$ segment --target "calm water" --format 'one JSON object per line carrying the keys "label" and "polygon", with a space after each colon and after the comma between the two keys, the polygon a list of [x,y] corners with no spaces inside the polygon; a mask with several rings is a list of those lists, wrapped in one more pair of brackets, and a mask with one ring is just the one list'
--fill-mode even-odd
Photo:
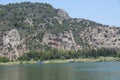
{"label": "calm water", "polygon": [[120,80],[120,63],[118,62],[103,62],[105,63],[99,62],[93,62],[91,63],[74,63],[58,64],[48,64],[32,65],[28,65],[12,66],[0,66],[0,80]]}

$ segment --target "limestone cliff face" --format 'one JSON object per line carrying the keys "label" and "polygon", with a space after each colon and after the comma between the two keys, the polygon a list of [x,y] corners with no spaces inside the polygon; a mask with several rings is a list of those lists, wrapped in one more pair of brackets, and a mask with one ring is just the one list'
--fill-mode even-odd
{"label": "limestone cliff face", "polygon": [[2,50],[3,44],[2,35],[2,31],[0,31],[0,55],[2,55]]}
{"label": "limestone cliff face", "polygon": [[24,51],[23,46],[21,46],[21,49],[19,49],[19,46],[22,45],[20,35],[19,33],[16,29],[12,29],[9,31],[1,32],[0,43],[1,43],[0,46],[1,50],[0,55],[5,56],[13,60],[13,59],[17,59],[25,50]]}
{"label": "limestone cliff face", "polygon": [[58,9],[57,11],[57,15],[61,18],[67,20],[70,18],[66,11],[62,9]]}
{"label": "limestone cliff face", "polygon": [[73,50],[71,49],[76,50],[78,49],[78,46],[75,41],[73,36],[72,31],[62,31],[64,32],[59,33],[55,35],[56,34],[47,33],[44,35],[42,44],[45,45],[51,46],[51,47],[59,49],[68,50]]}
{"label": "limestone cliff face", "polygon": [[[1,56],[5,56],[9,58],[11,60],[15,60],[20,56],[27,51],[29,51],[29,47],[28,49],[26,46],[27,43],[24,42],[28,41],[22,37],[21,36],[17,29],[12,29],[8,31],[1,31],[0,34],[0,54]],[[39,44],[40,43],[41,45],[45,45],[49,46],[53,48],[56,48],[60,50],[78,50],[79,48],[79,47],[76,43],[74,39],[73,34],[71,30],[67,31],[63,31],[59,33],[55,34],[54,34],[47,32],[46,32],[42,38],[42,42],[37,43]],[[33,35],[35,36],[34,34],[32,35],[28,35],[30,36],[29,39],[33,37]],[[31,42],[35,42],[34,40]],[[37,33],[36,34],[37,36]]]}
{"label": "limestone cliff face", "polygon": [[7,47],[12,46],[10,47],[15,47],[19,45],[20,43],[20,35],[16,29],[12,29],[12,30],[4,32],[3,37],[3,45]]}
{"label": "limestone cliff face", "polygon": [[67,12],[61,9],[56,9],[51,6],[52,5],[41,3],[36,3],[24,2],[22,3],[11,4],[5,5],[1,5],[0,7],[1,11],[0,16],[0,56],[5,56],[11,59],[17,59],[18,57],[26,52],[31,51],[37,50],[46,49],[49,47],[47,46],[54,48],[64,50],[77,50],[83,48],[97,48],[101,47],[110,48],[116,48],[120,49],[120,28],[116,27],[112,27],[100,24],[93,21],[88,20],[80,18],[71,18],[67,13]]}
{"label": "limestone cliff face", "polygon": [[82,37],[83,41],[85,41],[92,47],[100,47],[111,48],[115,48],[120,49],[120,28],[118,27],[111,27],[101,26],[97,26],[95,27],[89,27],[84,30],[80,32],[80,37]]}

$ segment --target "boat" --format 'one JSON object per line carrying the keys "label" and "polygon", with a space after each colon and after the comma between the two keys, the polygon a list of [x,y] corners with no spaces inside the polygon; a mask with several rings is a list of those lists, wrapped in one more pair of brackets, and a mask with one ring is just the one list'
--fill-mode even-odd
{"label": "boat", "polygon": [[72,59],[68,60],[69,63],[73,63],[76,62]]}
{"label": "boat", "polygon": [[38,62],[37,60],[37,64],[43,64],[44,62],[39,60]]}

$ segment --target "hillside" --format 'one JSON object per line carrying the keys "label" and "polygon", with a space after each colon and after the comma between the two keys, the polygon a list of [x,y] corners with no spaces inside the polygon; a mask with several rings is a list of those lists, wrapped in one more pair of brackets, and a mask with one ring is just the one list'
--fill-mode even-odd
{"label": "hillside", "polygon": [[44,3],[39,3],[21,2],[23,3],[10,4],[4,5],[0,5],[0,54],[1,56],[5,56],[11,59],[16,59],[20,56],[26,52],[30,51],[39,50],[44,50],[50,48],[55,48],[59,50],[77,50],[85,48],[99,48],[103,47],[108,48],[115,48],[119,49],[120,47],[120,28],[116,27],[111,27],[107,25],[103,25],[92,21],[80,18],[71,18],[67,13],[67,12],[61,9],[56,9],[51,6],[51,5]]}

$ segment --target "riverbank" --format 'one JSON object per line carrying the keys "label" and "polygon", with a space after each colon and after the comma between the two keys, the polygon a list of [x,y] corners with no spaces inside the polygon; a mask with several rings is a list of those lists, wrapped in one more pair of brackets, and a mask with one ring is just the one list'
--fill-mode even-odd
{"label": "riverbank", "polygon": [[[116,57],[101,57],[97,58],[86,58],[72,59],[59,60],[55,59],[57,60],[48,60],[42,61],[42,64],[53,63],[71,63],[84,62],[119,62],[120,60],[120,58]],[[18,65],[25,64],[23,65],[30,64],[37,64],[38,61],[16,61],[14,62],[0,63],[0,65]]]}

